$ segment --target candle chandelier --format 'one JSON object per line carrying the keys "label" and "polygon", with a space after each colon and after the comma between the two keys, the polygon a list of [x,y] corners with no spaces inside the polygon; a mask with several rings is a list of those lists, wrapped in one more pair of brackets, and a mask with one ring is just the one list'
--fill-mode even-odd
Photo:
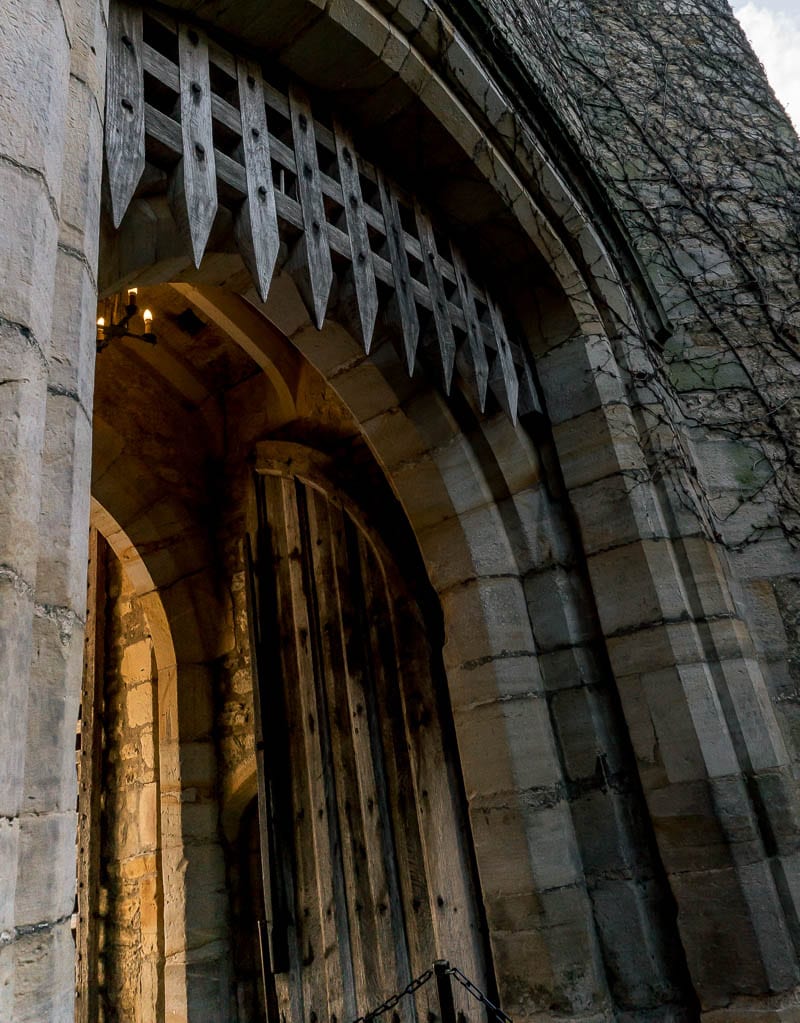
{"label": "candle chandelier", "polygon": [[104,315],[97,318],[97,352],[103,351],[114,339],[126,337],[141,341],[153,345],[157,344],[157,338],[153,328],[153,312],[147,307],[142,313],[144,332],[138,333],[130,329],[130,323],[139,314],[138,295],[138,288],[130,288],[128,292],[123,314],[119,320],[115,320],[114,315],[117,306],[116,301],[108,324]]}

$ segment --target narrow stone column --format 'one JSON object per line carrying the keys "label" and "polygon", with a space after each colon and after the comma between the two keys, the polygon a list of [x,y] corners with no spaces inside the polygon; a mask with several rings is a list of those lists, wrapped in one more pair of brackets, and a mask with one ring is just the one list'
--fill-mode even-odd
{"label": "narrow stone column", "polygon": [[0,801],[0,923],[5,945],[0,951],[0,1018],[15,1021],[72,1021],[74,1009],[74,946],[69,932],[75,881],[75,770],[73,750],[82,657],[91,444],[91,403],[101,160],[105,20],[101,0],[9,0],[0,29],[0,190],[7,198],[0,216],[9,218],[0,231],[0,403],[0,617]]}

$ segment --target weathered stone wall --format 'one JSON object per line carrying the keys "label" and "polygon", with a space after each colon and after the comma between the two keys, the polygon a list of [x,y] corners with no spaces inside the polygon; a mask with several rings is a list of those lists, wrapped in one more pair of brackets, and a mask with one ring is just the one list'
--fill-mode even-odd
{"label": "weathered stone wall", "polygon": [[106,8],[102,0],[9,0],[0,17],[0,305],[0,855],[0,1019],[70,1021],[73,1013],[74,951],[69,925],[74,896],[75,775],[74,739],[78,708],[86,591],[93,342],[100,187]]}
{"label": "weathered stone wall", "polygon": [[102,868],[99,913],[102,938],[100,946],[100,1017],[103,1023],[155,1023],[160,1019],[159,978],[162,968],[163,947],[160,939],[163,902],[160,883],[159,838],[160,797],[158,776],[157,673],[149,624],[119,561],[110,554],[108,568],[103,721],[102,806],[99,835]]}
{"label": "weathered stone wall", "polygon": [[551,109],[585,165],[573,167],[576,179],[589,174],[606,194],[610,210],[594,209],[598,222],[620,220],[661,304],[671,332],[661,353],[654,344],[643,359],[622,335],[618,339],[631,373],[630,391],[640,406],[645,443],[656,471],[670,481],[676,532],[705,532],[725,543],[743,588],[736,593],[761,654],[771,663],[772,694],[794,757],[798,760],[796,679],[787,668],[785,653],[798,602],[796,549],[800,527],[800,482],[795,454],[800,430],[800,242],[800,141],[768,86],[760,66],[725,0],[679,0],[669,3],[613,3],[602,0],[489,0],[474,7],[495,26],[491,47],[501,66],[518,65],[527,86]]}

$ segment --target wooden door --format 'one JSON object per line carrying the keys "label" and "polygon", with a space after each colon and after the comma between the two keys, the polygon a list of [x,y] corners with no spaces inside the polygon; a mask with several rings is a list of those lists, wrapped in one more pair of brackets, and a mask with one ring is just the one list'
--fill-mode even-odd
{"label": "wooden door", "polygon": [[[269,940],[269,1016],[278,1023],[349,1023],[407,985],[437,958],[447,958],[484,988],[487,974],[459,784],[423,616],[392,556],[358,521],[358,513],[325,483],[277,472],[256,476],[257,511],[251,591],[258,684],[257,703],[262,846]],[[432,982],[412,998],[403,999],[388,1020],[426,1023],[438,1010]],[[456,985],[456,1007],[468,1021],[482,1019],[478,1004]]]}

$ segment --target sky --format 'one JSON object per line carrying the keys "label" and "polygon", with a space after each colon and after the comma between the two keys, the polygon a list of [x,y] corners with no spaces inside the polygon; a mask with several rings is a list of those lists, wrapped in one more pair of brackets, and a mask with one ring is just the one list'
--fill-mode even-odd
{"label": "sky", "polygon": [[800,0],[733,0],[733,8],[766,72],[774,91],[792,119],[796,129],[800,132]]}

